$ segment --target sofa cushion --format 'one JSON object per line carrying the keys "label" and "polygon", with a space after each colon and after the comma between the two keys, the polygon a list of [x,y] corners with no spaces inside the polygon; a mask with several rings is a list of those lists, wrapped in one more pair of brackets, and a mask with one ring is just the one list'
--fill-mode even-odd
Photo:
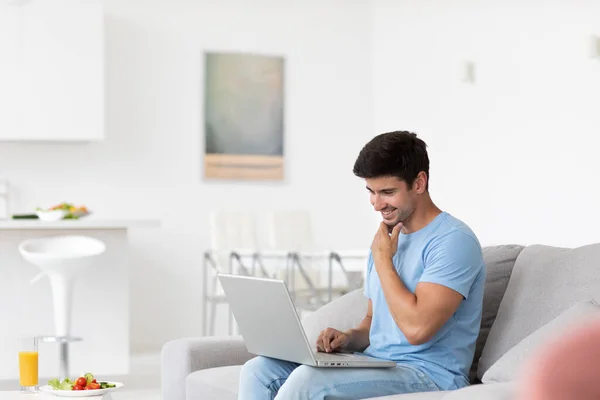
{"label": "sofa cushion", "polygon": [[486,268],[486,278],[483,302],[482,320],[478,337],[472,366],[470,370],[469,377],[471,383],[477,383],[477,370],[480,357],[489,334],[490,329],[496,318],[497,313],[509,281],[515,262],[523,247],[519,245],[501,245],[497,246],[490,246],[483,248],[483,257]]}
{"label": "sofa cushion", "polygon": [[368,308],[368,300],[364,295],[362,289],[357,289],[321,307],[317,310],[303,318],[302,323],[310,345],[314,346],[321,330],[330,327],[343,331],[357,326],[365,316]]}
{"label": "sofa cushion", "polygon": [[375,400],[373,399],[380,400],[441,400],[445,397],[443,396],[449,392],[446,391],[435,391],[431,392],[420,392],[416,393],[402,394],[382,396],[374,398],[370,398],[369,400]]}
{"label": "sofa cushion", "polygon": [[507,382],[516,380],[523,376],[522,369],[526,364],[548,341],[566,334],[571,330],[573,326],[581,322],[586,321],[595,316],[600,316],[600,305],[592,300],[577,303],[559,316],[521,341],[507,352],[486,371],[482,378],[483,383]]}
{"label": "sofa cushion", "polygon": [[475,399],[490,400],[514,400],[517,392],[517,384],[513,382],[505,383],[481,384],[473,385],[457,390],[448,391],[430,392],[407,394],[395,395],[372,398],[379,400],[471,400]]}
{"label": "sofa cushion", "polygon": [[225,400],[237,400],[239,384],[239,378],[242,366],[234,366],[220,367],[201,370],[189,374],[185,381],[186,389],[186,400],[210,400],[214,399]]}
{"label": "sofa cushion", "polygon": [[535,245],[529,246],[522,250],[517,259],[507,288],[500,305],[496,319],[491,329],[480,359],[477,374],[479,378],[504,354],[523,339],[547,323],[579,301],[591,299],[600,294],[600,275],[597,271],[600,263],[600,243],[572,249]]}
{"label": "sofa cushion", "polygon": [[453,391],[446,392],[442,400],[471,400],[475,399],[496,400],[514,400],[517,393],[517,383],[513,382],[508,383],[479,384]]}

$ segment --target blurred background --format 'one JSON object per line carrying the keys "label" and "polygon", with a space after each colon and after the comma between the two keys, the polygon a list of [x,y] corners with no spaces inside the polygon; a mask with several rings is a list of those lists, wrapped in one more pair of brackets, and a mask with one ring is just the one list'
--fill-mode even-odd
{"label": "blurred background", "polygon": [[[309,249],[323,251],[346,250],[367,251],[380,218],[371,208],[363,182],[352,174],[352,165],[362,146],[376,134],[393,130],[414,130],[428,145],[431,162],[430,193],[439,207],[470,224],[484,246],[507,243],[576,246],[596,242],[600,193],[597,183],[600,118],[600,1],[589,0],[507,1],[302,0],[104,0],[101,4],[102,30],[90,33],[102,71],[93,87],[97,134],[67,140],[15,138],[6,125],[0,123],[0,177],[10,183],[10,213],[27,212],[68,199],[93,209],[95,218],[160,220],[160,228],[129,230],[130,347],[132,353],[157,353],[167,340],[203,334],[202,294],[204,253],[216,247],[210,217],[220,212],[242,212],[256,217],[256,248],[273,248],[271,212],[301,210],[310,226]],[[213,180],[204,178],[204,53],[211,51],[271,54],[285,58],[284,179],[271,181]],[[9,1],[0,2],[1,18],[25,24],[37,1],[21,5],[18,19]],[[6,66],[19,45],[0,41],[0,63]],[[227,334],[227,317],[224,307],[216,319],[215,334]],[[55,13],[63,15],[76,1],[52,0]],[[5,66],[1,82],[11,82],[10,70]],[[44,62],[60,62],[56,55],[48,54]],[[10,26],[0,21],[0,32]],[[26,119],[37,119],[30,109]],[[364,263],[351,267],[361,272]],[[85,34],[72,30],[73,38]]]}

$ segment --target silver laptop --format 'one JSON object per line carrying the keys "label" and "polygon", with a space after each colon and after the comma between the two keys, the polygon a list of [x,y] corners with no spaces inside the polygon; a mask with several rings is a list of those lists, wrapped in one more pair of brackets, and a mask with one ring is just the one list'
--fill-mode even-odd
{"label": "silver laptop", "polygon": [[298,316],[290,294],[284,281],[280,280],[250,277],[237,275],[219,274],[219,278],[248,351],[255,354],[317,367],[396,367],[396,362],[378,359],[355,353],[329,353],[317,352],[316,345],[310,346]]}

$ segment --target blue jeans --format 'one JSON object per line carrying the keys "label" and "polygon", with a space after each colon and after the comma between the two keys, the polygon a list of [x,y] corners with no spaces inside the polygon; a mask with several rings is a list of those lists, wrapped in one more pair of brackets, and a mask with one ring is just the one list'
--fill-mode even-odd
{"label": "blue jeans", "polygon": [[238,400],[309,400],[358,399],[395,394],[434,391],[440,390],[428,376],[414,368],[401,364],[396,367],[388,368],[320,368],[259,356],[247,361],[241,371]]}

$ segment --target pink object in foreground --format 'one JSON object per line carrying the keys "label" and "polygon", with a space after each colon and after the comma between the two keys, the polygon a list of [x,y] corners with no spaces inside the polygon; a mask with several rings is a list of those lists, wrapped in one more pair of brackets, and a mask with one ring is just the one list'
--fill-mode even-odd
{"label": "pink object in foreground", "polygon": [[527,366],[519,395],[519,400],[600,400],[600,319],[595,319],[582,324],[578,324],[568,328],[566,333],[544,345],[542,349]]}

